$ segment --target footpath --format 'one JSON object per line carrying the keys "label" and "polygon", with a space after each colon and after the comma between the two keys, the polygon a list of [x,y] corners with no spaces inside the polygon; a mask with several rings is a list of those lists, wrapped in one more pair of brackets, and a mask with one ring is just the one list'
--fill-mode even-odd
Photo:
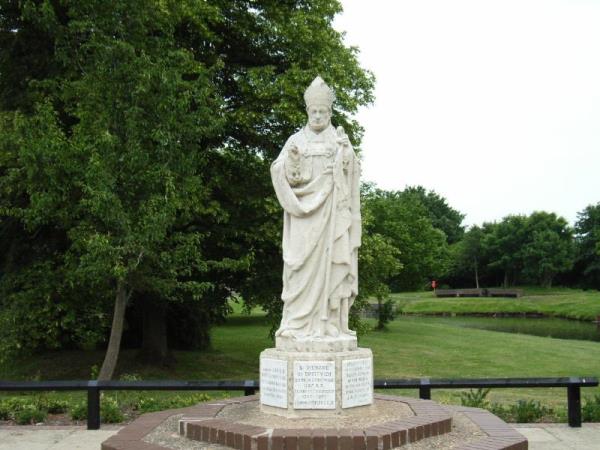
{"label": "footpath", "polygon": [[[120,427],[105,425],[101,430],[89,431],[80,426],[9,426],[0,428],[0,450],[100,450],[101,443],[120,429]],[[564,424],[512,424],[518,431],[529,439],[529,450],[600,450],[600,423],[586,424],[581,428],[571,428]]]}

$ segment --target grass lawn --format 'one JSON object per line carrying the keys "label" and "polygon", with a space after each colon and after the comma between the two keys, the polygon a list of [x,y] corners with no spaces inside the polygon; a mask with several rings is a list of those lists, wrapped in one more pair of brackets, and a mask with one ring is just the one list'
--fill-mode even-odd
{"label": "grass lawn", "polygon": [[392,295],[400,312],[404,314],[513,314],[540,314],[550,316],[591,321],[600,316],[600,292],[592,290],[585,291],[576,289],[560,288],[549,289],[535,288],[524,288],[524,296],[519,298],[436,298],[432,292],[404,293],[398,293]]}
{"label": "grass lawn", "polygon": [[[451,378],[586,376],[600,376],[600,342],[565,340],[459,327],[448,323],[429,322],[418,317],[402,317],[389,324],[388,331],[372,332],[361,338],[360,345],[374,350],[375,378],[413,378],[418,377]],[[260,310],[249,316],[241,314],[238,309],[225,324],[214,328],[212,335],[213,348],[203,352],[174,352],[178,363],[173,368],[158,368],[140,365],[136,362],[134,350],[122,351],[118,368],[118,376],[138,377],[145,379],[177,379],[186,380],[215,379],[258,379],[258,356],[264,348],[274,346],[268,337],[268,326]],[[59,352],[29,357],[0,367],[0,379],[89,379],[92,365],[100,365],[103,352]],[[498,389],[490,393],[490,401],[511,404],[520,399],[537,399],[547,406],[562,410],[566,409],[566,389],[526,389],[504,390]],[[119,393],[119,398],[131,401],[137,395],[138,400],[145,396],[160,400],[190,394],[159,392],[145,393]],[[433,398],[441,402],[460,403],[460,391],[432,391]],[[83,400],[83,394],[56,393],[52,395]],[[600,393],[600,389],[583,389],[583,397],[589,397]],[[408,301],[419,304],[424,294],[415,294]],[[402,391],[403,395],[416,395],[416,392]],[[497,302],[514,302],[514,300],[493,300]],[[530,296],[523,301],[534,301]],[[481,301],[476,299],[460,301]]]}

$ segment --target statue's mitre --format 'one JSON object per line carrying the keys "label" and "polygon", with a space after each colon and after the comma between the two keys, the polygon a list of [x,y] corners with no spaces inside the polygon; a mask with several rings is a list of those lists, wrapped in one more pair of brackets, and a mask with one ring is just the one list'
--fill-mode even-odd
{"label": "statue's mitre", "polygon": [[335,99],[335,95],[333,91],[325,82],[320,76],[317,76],[312,82],[310,86],[306,90],[304,94],[304,99],[307,106],[314,105],[326,105],[331,108],[333,103]]}

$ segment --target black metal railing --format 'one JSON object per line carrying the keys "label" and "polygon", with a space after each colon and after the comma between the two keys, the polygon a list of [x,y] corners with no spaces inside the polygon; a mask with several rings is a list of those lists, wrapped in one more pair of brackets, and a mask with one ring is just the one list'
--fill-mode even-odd
{"label": "black metal railing", "polygon": [[[180,381],[168,380],[116,381],[0,381],[0,391],[87,391],[87,429],[96,430],[100,428],[100,391],[137,390],[135,391],[243,391],[245,395],[254,395],[259,388],[259,383],[255,380],[231,381]],[[420,399],[431,399],[431,389],[498,388],[543,388],[562,387],[567,388],[568,412],[568,422],[571,427],[580,427],[582,422],[581,415],[581,387],[598,387],[598,379],[594,377],[568,377],[564,378],[511,378],[489,379],[436,379],[422,378],[418,379],[374,380],[374,389],[418,389]]]}

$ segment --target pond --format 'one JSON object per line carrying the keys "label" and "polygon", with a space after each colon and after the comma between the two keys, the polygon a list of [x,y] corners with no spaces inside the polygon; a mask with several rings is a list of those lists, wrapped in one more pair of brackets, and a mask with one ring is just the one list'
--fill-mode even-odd
{"label": "pond", "polygon": [[556,318],[508,317],[452,316],[397,316],[396,320],[408,320],[432,323],[440,323],[457,327],[470,328],[531,335],[563,339],[586,340],[600,342],[600,328],[595,323]]}

